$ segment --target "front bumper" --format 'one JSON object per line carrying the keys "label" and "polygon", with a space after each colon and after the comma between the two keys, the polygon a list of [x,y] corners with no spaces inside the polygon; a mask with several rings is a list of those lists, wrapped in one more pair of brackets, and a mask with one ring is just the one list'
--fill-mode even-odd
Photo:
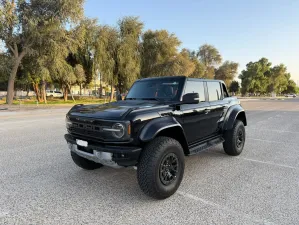
{"label": "front bumper", "polygon": [[70,150],[74,152],[80,156],[89,160],[116,168],[121,167],[135,166],[137,163],[142,149],[136,146],[108,145],[101,144],[93,142],[88,142],[88,147],[77,146],[76,140],[73,136],[69,134],[65,134],[65,138],[69,146]]}

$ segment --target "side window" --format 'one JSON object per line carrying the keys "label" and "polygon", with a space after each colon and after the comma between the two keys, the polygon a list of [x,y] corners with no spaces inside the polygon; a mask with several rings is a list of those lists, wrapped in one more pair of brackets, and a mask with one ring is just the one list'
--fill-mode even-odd
{"label": "side window", "polygon": [[214,101],[221,100],[222,98],[220,83],[218,82],[207,82],[209,97],[209,101]]}
{"label": "side window", "polygon": [[205,95],[204,86],[203,82],[191,81],[187,81],[185,90],[184,94],[191,93],[198,93],[199,95],[200,100],[201,102],[205,102]]}
{"label": "side window", "polygon": [[227,91],[226,87],[222,82],[222,86],[223,94],[224,98],[230,97],[229,96],[229,95]]}

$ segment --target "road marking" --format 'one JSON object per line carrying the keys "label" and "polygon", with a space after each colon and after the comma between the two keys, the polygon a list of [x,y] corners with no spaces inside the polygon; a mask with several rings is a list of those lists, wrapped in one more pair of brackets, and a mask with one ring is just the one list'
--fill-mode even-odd
{"label": "road marking", "polygon": [[21,118],[36,117],[52,116],[56,116],[61,115],[66,116],[64,115],[68,112],[62,112],[60,113],[54,113],[38,114],[33,114],[19,115],[5,116],[1,116],[1,113],[0,115],[0,119],[16,119]]}
{"label": "road marking", "polygon": [[[39,122],[43,121],[43,122],[48,121],[52,121],[52,123],[58,124],[62,124],[62,123],[57,121],[56,122],[57,118],[51,118],[47,119],[43,119],[33,120],[28,120],[12,121],[6,121],[0,124],[3,125],[9,124],[13,124],[18,123],[16,124],[23,123],[28,123]],[[64,119],[63,117],[62,119]]]}
{"label": "road marking", "polygon": [[[234,159],[241,159],[243,160],[255,162],[265,164],[276,166],[292,169],[299,170],[299,168],[295,167],[282,164],[278,164],[273,162],[262,161],[253,159],[245,158],[240,156]],[[222,155],[226,155],[223,153],[208,151],[204,153],[207,153]],[[205,152],[201,152],[203,153]]]}
{"label": "road marking", "polygon": [[274,141],[266,140],[262,139],[248,138],[247,139],[259,141],[267,142],[271,143],[275,143],[288,144],[286,142]]}
{"label": "road marking", "polygon": [[290,131],[280,130],[266,129],[264,129],[252,128],[250,126],[249,131],[251,129],[255,130],[268,131],[272,131],[280,133],[288,133],[299,134],[299,132]]}
{"label": "road marking", "polygon": [[280,164],[275,163],[271,162],[262,161],[258,160],[252,159],[241,157],[239,158],[241,159],[254,162],[265,164],[277,166],[286,168],[298,170],[299,168],[291,166]]}
{"label": "road marking", "polygon": [[244,218],[248,219],[251,221],[252,221],[264,224],[271,225],[275,223],[262,219],[258,218],[255,218],[245,213],[239,212],[224,206],[218,204],[207,200],[203,199],[191,194],[180,191],[177,191],[177,195],[178,194],[184,197],[195,201],[199,201],[200,202],[218,209],[223,210],[231,214],[239,215],[243,217]]}

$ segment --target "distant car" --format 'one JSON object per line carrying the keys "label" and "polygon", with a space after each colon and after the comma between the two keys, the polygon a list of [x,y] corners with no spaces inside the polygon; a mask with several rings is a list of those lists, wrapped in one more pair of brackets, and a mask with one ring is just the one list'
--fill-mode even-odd
{"label": "distant car", "polygon": [[47,90],[46,92],[46,96],[49,97],[63,97],[63,93],[60,91]]}
{"label": "distant car", "polygon": [[297,94],[286,94],[285,97],[294,97],[295,99],[296,95]]}

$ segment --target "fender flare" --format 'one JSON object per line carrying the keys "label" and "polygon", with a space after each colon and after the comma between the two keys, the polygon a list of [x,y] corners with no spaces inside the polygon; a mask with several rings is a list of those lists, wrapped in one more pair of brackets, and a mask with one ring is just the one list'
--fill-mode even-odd
{"label": "fender flare", "polygon": [[243,122],[244,122],[244,126],[247,126],[247,121],[245,112],[243,108],[239,105],[234,105],[229,108],[226,114],[224,121],[223,130],[229,130],[233,128],[234,123],[238,116],[242,114]]}
{"label": "fender flare", "polygon": [[147,123],[143,128],[140,133],[139,138],[142,142],[148,142],[152,140],[162,131],[169,128],[173,128],[175,127],[181,129],[182,133],[184,136],[184,137],[186,141],[185,134],[181,125],[175,118],[171,117],[159,117],[161,118],[154,119]]}

